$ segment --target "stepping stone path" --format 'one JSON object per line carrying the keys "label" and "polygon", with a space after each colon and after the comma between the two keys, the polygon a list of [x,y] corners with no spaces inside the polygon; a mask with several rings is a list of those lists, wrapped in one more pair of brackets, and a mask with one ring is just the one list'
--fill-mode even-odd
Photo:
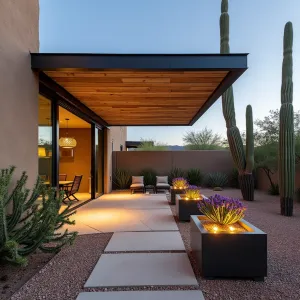
{"label": "stepping stone path", "polygon": [[[193,289],[199,287],[192,268],[176,223],[172,215],[170,219],[171,208],[165,206],[167,200],[165,195],[158,195],[151,197],[142,195],[138,197],[135,195],[122,200],[118,194],[116,204],[110,199],[111,208],[108,207],[107,201],[104,201],[105,209],[119,209],[122,202],[122,210],[126,205],[126,201],[131,204],[125,209],[141,219],[132,219],[129,224],[124,226],[125,230],[120,230],[122,223],[120,218],[120,224],[112,224],[115,228],[114,233],[103,254],[101,256],[85,284],[83,288],[124,288],[167,287],[174,288],[174,290],[146,291],[115,291],[83,292],[78,295],[77,300],[180,300],[184,299],[195,300],[204,300],[202,291]],[[93,228],[100,231],[103,224],[107,228],[112,226],[94,221]],[[94,207],[100,208],[102,203],[94,203],[97,201],[101,202],[101,198],[93,203]],[[187,288],[187,290],[175,290],[179,288]],[[142,231],[141,222],[146,231]],[[151,198],[153,205],[148,202]],[[161,208],[156,207],[158,202]],[[147,201],[146,206],[143,200]]]}

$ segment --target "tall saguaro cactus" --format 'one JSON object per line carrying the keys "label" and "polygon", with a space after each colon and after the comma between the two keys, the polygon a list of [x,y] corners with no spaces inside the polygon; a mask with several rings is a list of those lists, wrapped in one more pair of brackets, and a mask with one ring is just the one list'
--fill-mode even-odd
{"label": "tall saguaro cactus", "polygon": [[285,26],[284,34],[283,49],[282,79],[281,94],[280,123],[279,140],[279,184],[280,192],[281,214],[287,216],[293,216],[293,200],[295,180],[295,155],[294,132],[294,126],[293,97],[293,58],[292,54],[293,46],[293,27],[291,22],[287,22]]}
{"label": "tall saguaro cactus", "polygon": [[[239,179],[241,191],[244,199],[252,202],[254,198],[254,179],[252,174],[254,161],[254,152],[253,129],[253,124],[252,109],[250,105],[247,106],[246,115],[246,134],[247,138],[246,143],[246,155],[245,152],[241,136],[238,128],[236,125],[233,89],[231,86],[222,96],[222,101],[223,113],[226,123],[228,141],[233,160],[239,173]],[[230,54],[229,37],[229,23],[228,4],[228,0],[222,0],[221,6],[220,29],[220,52],[223,54]]]}

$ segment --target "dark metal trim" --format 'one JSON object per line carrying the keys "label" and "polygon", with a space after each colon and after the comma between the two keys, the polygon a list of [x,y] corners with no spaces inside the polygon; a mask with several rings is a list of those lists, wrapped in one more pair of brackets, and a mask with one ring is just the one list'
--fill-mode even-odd
{"label": "dark metal trim", "polygon": [[228,72],[228,73],[222,81],[204,104],[199,110],[195,116],[192,119],[188,125],[192,126],[215,102],[218,98],[222,96],[231,85],[244,73],[246,69],[240,69],[240,70]]}
{"label": "dark metal trim", "polygon": [[103,126],[107,127],[108,125],[105,121],[90,109],[81,102],[75,97],[49,77],[45,73],[39,72],[40,90],[42,90],[46,87],[48,91],[52,91],[52,95],[56,94],[55,95],[59,102],[59,105],[63,107],[82,118],[86,121],[90,123],[95,123],[99,127]]}
{"label": "dark metal trim", "polygon": [[51,115],[52,137],[52,158],[51,165],[52,163],[51,174],[51,183],[52,187],[56,187],[58,190],[59,186],[59,145],[58,141],[59,135],[59,108],[57,103],[57,99],[55,97],[51,99]]}
{"label": "dark metal trim", "polygon": [[96,197],[96,177],[97,179],[96,172],[96,147],[95,134],[95,130],[97,130],[94,124],[92,124],[91,127],[91,175],[90,173],[91,179],[91,199],[95,199]]}
{"label": "dark metal trim", "polygon": [[91,54],[43,53],[31,53],[31,65],[32,69],[41,70],[74,69],[88,69],[93,70],[116,69],[126,69],[131,70],[135,69],[144,70],[202,70],[232,70],[236,69],[247,68],[247,54]]}

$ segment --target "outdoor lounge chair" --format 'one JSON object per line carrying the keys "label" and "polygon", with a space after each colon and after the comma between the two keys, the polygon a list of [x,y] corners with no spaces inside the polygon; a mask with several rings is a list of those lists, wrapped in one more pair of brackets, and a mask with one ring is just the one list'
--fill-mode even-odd
{"label": "outdoor lounge chair", "polygon": [[156,176],[156,192],[158,192],[160,190],[168,190],[170,193],[170,186],[168,182],[168,176]]}
{"label": "outdoor lounge chair", "polygon": [[[79,189],[81,181],[83,176],[81,175],[75,175],[74,181],[73,181],[72,185],[68,186],[67,186],[64,188],[65,196],[63,200],[65,202],[66,198],[67,199],[70,201],[79,201],[75,195],[75,193],[77,193]],[[69,198],[71,197],[75,198],[73,199]]]}
{"label": "outdoor lounge chair", "polygon": [[130,188],[132,195],[135,191],[139,190],[143,192],[144,194],[144,176],[132,176],[132,185],[131,183]]}

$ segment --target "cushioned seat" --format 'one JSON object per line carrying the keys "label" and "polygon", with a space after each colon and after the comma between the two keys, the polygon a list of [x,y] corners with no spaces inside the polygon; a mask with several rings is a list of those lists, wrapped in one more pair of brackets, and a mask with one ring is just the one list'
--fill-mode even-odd
{"label": "cushioned seat", "polygon": [[132,176],[132,183],[130,187],[131,193],[134,193],[134,191],[139,190],[143,191],[144,193],[144,177],[142,176]]}
{"label": "cushioned seat", "polygon": [[168,176],[156,176],[156,191],[161,190],[166,190],[170,191],[170,186],[168,182]]}
{"label": "cushioned seat", "polygon": [[130,188],[143,188],[144,186],[144,184],[134,183],[135,184],[131,184]]}

